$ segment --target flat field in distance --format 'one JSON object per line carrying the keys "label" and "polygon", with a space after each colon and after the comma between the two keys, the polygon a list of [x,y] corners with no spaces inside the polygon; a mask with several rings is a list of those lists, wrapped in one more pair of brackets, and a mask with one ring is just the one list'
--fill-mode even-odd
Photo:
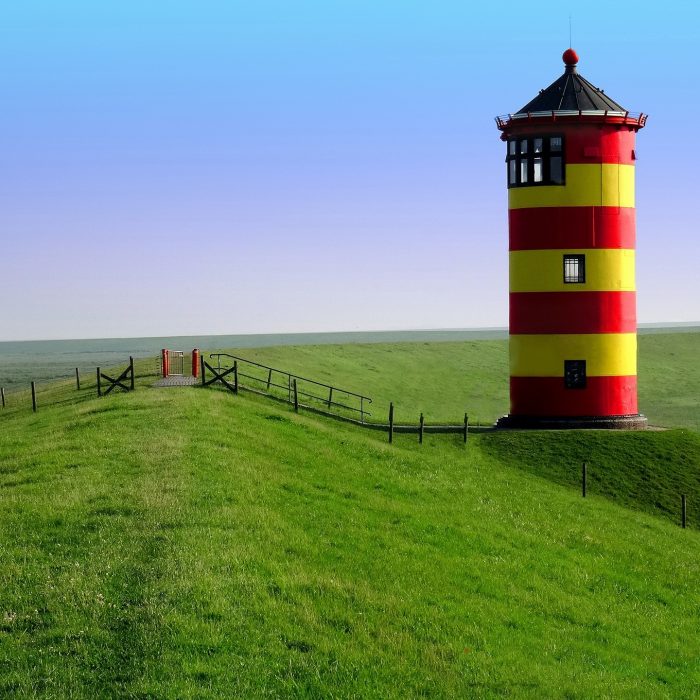
{"label": "flat field in distance", "polygon": [[[233,354],[373,397],[373,419],[386,422],[390,400],[395,403],[397,421],[416,422],[420,411],[425,412],[426,420],[460,422],[466,410],[472,423],[490,424],[508,411],[508,348],[505,340],[477,340],[456,342],[332,345],[228,349]],[[700,432],[700,332],[670,332],[666,333],[640,333],[639,338],[639,407],[653,425],[668,427],[686,427]]]}
{"label": "flat field in distance", "polygon": [[[465,411],[469,413],[471,422],[489,424],[508,411],[508,367],[507,342],[499,331],[416,331],[402,332],[298,335],[294,336],[231,336],[120,339],[92,341],[50,341],[34,343],[0,343],[0,385],[10,391],[27,390],[33,378],[43,389],[49,380],[61,376],[70,377],[78,365],[86,386],[94,382],[95,365],[106,367],[126,360],[130,354],[139,359],[140,373],[157,372],[159,364],[154,356],[160,347],[188,350],[194,345],[211,352],[219,341],[236,340],[235,354],[371,396],[374,400],[374,418],[385,422],[390,401],[395,402],[398,421],[415,421],[422,410],[429,421],[460,421]],[[688,427],[700,432],[700,332],[692,328],[642,328],[639,337],[639,408],[655,426]],[[263,344],[259,347],[250,347],[257,339]]]}

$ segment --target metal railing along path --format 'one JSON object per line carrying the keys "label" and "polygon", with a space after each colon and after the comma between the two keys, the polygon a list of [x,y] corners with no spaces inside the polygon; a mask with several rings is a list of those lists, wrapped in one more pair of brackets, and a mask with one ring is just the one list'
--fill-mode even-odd
{"label": "metal railing along path", "polygon": [[[370,397],[282,370],[226,353],[210,353],[209,358],[217,360],[217,371],[228,370],[233,362],[238,363],[237,371],[238,381],[244,378],[253,381],[257,385],[241,387],[265,395],[272,395],[271,389],[280,390],[287,394],[286,402],[293,403],[296,383],[296,394],[299,399],[311,401],[317,405],[305,406],[318,410],[320,406],[330,413],[334,410],[343,410],[359,417],[359,422],[365,423],[366,418],[372,416],[367,407],[373,402]],[[253,375],[254,368],[263,371],[262,376]]]}

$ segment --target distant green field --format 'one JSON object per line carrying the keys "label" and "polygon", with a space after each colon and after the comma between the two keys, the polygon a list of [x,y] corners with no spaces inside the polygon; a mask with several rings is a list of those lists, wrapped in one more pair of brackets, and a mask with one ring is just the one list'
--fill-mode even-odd
{"label": "distant green field", "polygon": [[[241,356],[368,395],[374,399],[373,412],[375,419],[386,421],[389,401],[396,403],[397,421],[416,421],[421,410],[432,421],[460,421],[466,410],[472,422],[489,424],[508,411],[508,371],[507,340],[471,339],[468,332],[460,341],[445,341],[455,333],[425,333],[430,342],[384,342],[331,344],[332,334],[327,334],[320,345],[272,346],[260,348],[242,347],[231,351]],[[700,367],[696,359],[700,354],[700,333],[644,329],[639,336],[639,407],[655,426],[687,427],[700,432]],[[105,341],[91,350],[90,340],[81,354],[79,341],[38,344],[43,348],[33,361],[24,361],[21,353],[0,354],[0,373],[6,386],[12,390],[27,389],[31,378],[40,378],[39,387],[47,391],[49,379],[60,369],[62,374],[70,373],[74,364],[80,366],[84,384],[94,383],[94,366],[86,360],[105,366],[128,359],[128,341]],[[139,360],[141,373],[158,372],[158,361],[152,357]],[[63,348],[55,358],[48,351]],[[144,338],[138,348],[150,347]],[[183,339],[155,339],[176,341],[182,345]],[[391,334],[373,334],[378,338]]]}
{"label": "distant green field", "polygon": [[[421,447],[414,436],[400,436],[389,446],[384,435],[293,410],[260,397],[199,388],[153,390],[150,361],[143,362],[136,392],[96,399],[92,385],[77,393],[69,383],[44,390],[39,413],[11,406],[0,418],[0,697],[84,698],[275,697],[323,698],[490,697],[694,697],[700,684],[700,661],[694,641],[700,621],[699,437],[685,430],[638,433],[595,432],[473,434],[466,448],[458,436],[428,436]],[[365,376],[381,410],[393,399],[401,416],[459,417],[466,407],[482,405],[485,417],[498,385],[455,379],[451,368],[473,367],[473,377],[504,371],[505,348],[476,343],[474,348],[446,344],[272,349],[255,353],[256,358],[293,370],[367,391]],[[684,359],[681,343],[655,338],[654,354]],[[684,413],[670,388],[658,406],[686,421],[696,408]],[[679,492],[689,493],[691,529],[677,527]],[[579,496],[578,475],[582,458],[591,466],[590,496]],[[660,362],[648,366],[649,376],[662,374]],[[688,394],[694,376],[681,374]],[[464,386],[474,400],[464,406]]]}
{"label": "distant green field", "polygon": [[[507,340],[479,340],[461,342],[333,345],[230,350],[243,357],[369,395],[374,399],[374,417],[385,422],[390,401],[395,402],[397,420],[416,422],[420,411],[424,412],[427,420],[459,422],[466,410],[472,422],[491,423],[508,412],[508,363]],[[639,335],[639,407],[654,426],[683,427],[700,430],[700,334],[675,332]]]}

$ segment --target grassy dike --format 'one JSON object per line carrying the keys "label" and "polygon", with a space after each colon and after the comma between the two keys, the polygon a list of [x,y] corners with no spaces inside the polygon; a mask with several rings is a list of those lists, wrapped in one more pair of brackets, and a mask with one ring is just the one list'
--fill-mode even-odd
{"label": "grassy dike", "polygon": [[[584,501],[560,474],[536,474],[532,453],[551,466],[568,459],[575,443],[544,444],[541,434],[510,434],[498,444],[491,435],[473,435],[466,449],[457,436],[428,436],[420,449],[413,436],[399,436],[391,447],[379,435],[309,415],[300,415],[262,398],[203,389],[157,390],[141,386],[136,393],[96,399],[87,393],[34,414],[16,411],[3,417],[0,445],[0,696],[21,697],[580,697],[692,697],[700,685],[700,666],[695,641],[700,615],[698,531],[680,529],[667,519],[620,506],[595,492]],[[649,440],[640,453],[681,454],[674,440],[695,439],[692,433],[676,431],[635,436],[604,435],[587,446],[612,462],[633,449],[619,438]],[[672,479],[690,479],[698,466],[689,460]],[[354,377],[370,374],[351,357],[345,367]],[[293,352],[280,366],[303,372]],[[377,388],[383,380],[380,361],[367,359],[377,367]],[[413,391],[409,375],[398,386]],[[408,393],[394,399],[408,406]]]}

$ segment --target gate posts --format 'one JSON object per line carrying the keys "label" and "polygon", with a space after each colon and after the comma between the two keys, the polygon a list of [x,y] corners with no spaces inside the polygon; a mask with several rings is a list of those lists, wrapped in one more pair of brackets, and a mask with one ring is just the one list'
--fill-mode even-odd
{"label": "gate posts", "polygon": [[196,348],[192,350],[191,369],[193,378],[198,378],[200,362],[199,361],[200,353],[199,349]]}
{"label": "gate posts", "polygon": [[166,349],[162,349],[162,372],[163,378],[167,378],[169,374],[169,351]]}

